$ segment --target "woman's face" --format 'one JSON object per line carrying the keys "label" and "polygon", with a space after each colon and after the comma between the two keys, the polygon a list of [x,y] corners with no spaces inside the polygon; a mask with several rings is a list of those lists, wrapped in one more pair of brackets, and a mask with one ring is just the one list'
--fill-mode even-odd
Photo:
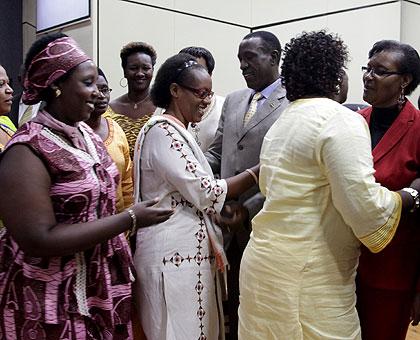
{"label": "woman's face", "polygon": [[348,76],[346,72],[344,72],[340,85],[340,90],[335,99],[335,100],[341,104],[345,102],[347,100],[348,90]]}
{"label": "woman's face", "polygon": [[98,96],[95,104],[95,108],[94,112],[95,116],[97,116],[101,115],[106,112],[110,98],[110,90],[108,86],[108,84],[104,77],[100,75],[99,74],[97,80],[96,84],[98,89]]}
{"label": "woman's face", "polygon": [[98,74],[96,66],[92,61],[88,60],[76,66],[67,79],[57,84],[57,86],[61,91],[61,95],[55,99],[57,102],[60,118],[64,122],[70,125],[74,125],[75,122],[88,120],[95,107],[95,103],[98,97],[98,90],[96,84]]}
{"label": "woman's face", "polygon": [[9,84],[9,79],[5,70],[1,65],[0,68],[0,115],[3,115],[9,112],[10,112],[12,103],[13,91]]}
{"label": "woman's face", "polygon": [[363,76],[364,90],[363,95],[363,99],[368,103],[374,107],[383,108],[395,106],[400,95],[402,86],[406,87],[411,81],[411,75],[405,74],[397,74],[391,72],[399,72],[399,67],[402,56],[399,52],[393,51],[383,51],[376,54],[370,58],[367,66],[367,70]]}
{"label": "woman's face", "polygon": [[129,89],[137,91],[143,91],[148,89],[153,76],[153,68],[152,61],[151,57],[147,54],[139,52],[129,55],[127,59],[127,64],[124,70],[124,75],[127,80],[129,87]]}
{"label": "woman's face", "polygon": [[186,84],[178,84],[179,94],[177,100],[178,105],[185,122],[192,123],[200,122],[204,114],[207,107],[211,102],[211,98],[213,94],[212,89],[212,81],[210,76],[206,70],[201,68],[199,69],[196,68],[191,70],[191,80],[188,85]]}

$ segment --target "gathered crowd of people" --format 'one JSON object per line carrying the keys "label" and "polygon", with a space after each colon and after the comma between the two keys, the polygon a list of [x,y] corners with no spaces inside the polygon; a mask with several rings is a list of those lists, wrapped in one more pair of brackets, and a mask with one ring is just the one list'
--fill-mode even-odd
{"label": "gathered crowd of people", "polygon": [[[393,40],[380,40],[367,52],[367,64],[362,67],[363,101],[369,105],[346,107],[349,53],[345,42],[337,35],[324,30],[300,33],[282,48],[277,36],[265,30],[248,33],[238,44],[239,67],[248,88],[236,89],[225,98],[213,92],[212,79],[216,63],[209,49],[189,45],[164,61],[154,76],[158,52],[147,42],[129,42],[122,47],[120,54],[123,76],[119,84],[128,91],[113,100],[107,76],[78,45],[74,39],[62,33],[46,34],[35,41],[28,51],[19,76],[24,89],[21,96],[14,96],[6,70],[0,64],[0,339],[46,339],[87,340],[109,339],[162,340],[269,340],[331,339],[404,340],[410,323],[415,326],[420,322],[420,218],[420,112],[407,98],[420,83],[420,56],[412,46]],[[8,115],[15,99],[22,107],[15,125]]]}

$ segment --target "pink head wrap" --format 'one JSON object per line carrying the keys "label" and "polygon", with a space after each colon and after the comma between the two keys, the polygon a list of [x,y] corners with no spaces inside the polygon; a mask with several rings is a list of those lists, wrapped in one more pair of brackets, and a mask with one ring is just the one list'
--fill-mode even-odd
{"label": "pink head wrap", "polygon": [[40,96],[41,92],[50,86],[55,81],[73,68],[85,61],[90,60],[90,57],[86,55],[72,38],[68,37],[63,37],[50,42],[41,52],[34,57],[27,70],[24,81],[24,87],[25,89],[21,100],[26,104],[29,105],[37,103],[41,100]]}

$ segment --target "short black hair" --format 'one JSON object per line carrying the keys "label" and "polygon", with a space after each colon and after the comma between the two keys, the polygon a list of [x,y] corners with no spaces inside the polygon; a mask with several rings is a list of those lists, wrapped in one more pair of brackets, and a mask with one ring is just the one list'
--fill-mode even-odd
{"label": "short black hair", "polygon": [[189,54],[184,53],[180,53],[167,59],[161,66],[158,71],[150,93],[152,101],[155,106],[167,109],[168,108],[172,98],[170,91],[170,84],[175,83],[187,85],[192,80],[192,70],[197,69],[201,69],[207,71],[204,67],[196,62],[196,58]]}
{"label": "short black hair", "polygon": [[179,53],[187,53],[197,58],[203,58],[205,61],[207,66],[208,72],[211,75],[214,69],[215,65],[215,61],[210,51],[203,47],[189,46],[191,47],[186,47],[182,49]]}
{"label": "short black hair", "polygon": [[157,54],[155,50],[150,44],[143,42],[131,42],[123,46],[123,47],[120,52],[121,64],[121,65],[124,70],[127,65],[127,60],[129,56],[135,53],[143,53],[150,56],[152,62],[152,66],[154,66],[156,62],[157,56]]}
{"label": "short black hair", "polygon": [[344,68],[348,58],[348,51],[346,45],[337,35],[327,34],[325,30],[310,32],[304,32],[291,40],[285,47],[285,53],[281,69],[282,82],[286,89],[287,97],[290,101],[296,100],[308,95],[324,97],[329,97],[337,91],[344,73]]}
{"label": "short black hair", "polygon": [[265,46],[266,50],[265,52],[268,53],[272,52],[273,50],[277,50],[279,53],[279,58],[278,62],[279,64],[281,53],[282,51],[280,42],[278,38],[272,33],[267,31],[256,31],[248,34],[242,39],[245,40],[253,38],[260,38],[263,42]]}
{"label": "short black hair", "polygon": [[108,81],[106,77],[104,72],[103,71],[100,67],[97,67],[98,76],[102,76],[104,78],[107,83],[108,83]]}
{"label": "short black hair", "polygon": [[369,52],[368,57],[371,58],[376,54],[385,51],[392,51],[401,54],[401,58],[399,64],[399,72],[405,73],[411,75],[413,79],[410,83],[405,89],[405,94],[409,95],[415,90],[418,85],[420,81],[420,60],[418,52],[410,45],[393,40],[382,40],[375,43],[372,48]]}

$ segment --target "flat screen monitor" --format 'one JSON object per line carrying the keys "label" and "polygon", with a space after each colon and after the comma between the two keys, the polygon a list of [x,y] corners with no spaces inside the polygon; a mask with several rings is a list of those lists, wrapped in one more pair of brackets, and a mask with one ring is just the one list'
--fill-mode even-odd
{"label": "flat screen monitor", "polygon": [[39,33],[80,21],[88,19],[90,16],[90,0],[37,0],[37,33]]}

